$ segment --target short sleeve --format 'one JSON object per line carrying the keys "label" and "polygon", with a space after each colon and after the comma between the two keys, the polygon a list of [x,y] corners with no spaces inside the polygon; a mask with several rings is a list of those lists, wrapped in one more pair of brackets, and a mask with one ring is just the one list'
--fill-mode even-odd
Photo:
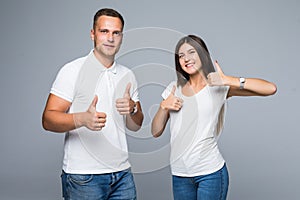
{"label": "short sleeve", "polygon": [[82,65],[82,59],[78,60],[75,61],[67,64],[62,67],[58,73],[55,80],[52,85],[50,92],[51,93],[70,102],[72,102],[74,97],[75,89],[75,85],[79,72],[80,68]]}
{"label": "short sleeve", "polygon": [[221,99],[224,101],[226,101],[228,93],[230,86],[222,86],[219,88],[220,92],[219,95],[221,95]]}
{"label": "short sleeve", "polygon": [[131,98],[134,102],[138,102],[139,100],[139,98],[138,85],[134,74],[131,72],[132,74],[132,78],[131,82],[132,86],[131,87],[131,92],[130,90],[131,94]]}
{"label": "short sleeve", "polygon": [[220,103],[220,104],[224,104],[227,99],[227,95],[230,87],[228,86],[209,86],[210,90],[211,93],[209,94],[213,95],[214,100]]}
{"label": "short sleeve", "polygon": [[177,85],[176,81],[172,81],[166,88],[162,93],[162,95],[161,95],[163,99],[166,99],[170,94],[174,85],[175,87]]}

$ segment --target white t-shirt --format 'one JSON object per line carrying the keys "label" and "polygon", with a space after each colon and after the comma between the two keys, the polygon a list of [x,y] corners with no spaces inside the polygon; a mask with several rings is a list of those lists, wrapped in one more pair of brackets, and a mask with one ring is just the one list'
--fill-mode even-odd
{"label": "white t-shirt", "polygon": [[[221,169],[225,162],[218,148],[217,141],[217,125],[219,113],[222,107],[225,104],[229,86],[205,86],[203,89],[194,95],[189,97],[182,94],[181,87],[177,87],[174,95],[183,99],[183,105],[180,111],[171,111],[170,114],[171,149],[171,154],[170,161],[172,174],[178,176],[190,177],[209,174]],[[178,83],[172,81],[162,94],[162,96],[165,100],[169,95],[173,86]]]}
{"label": "white t-shirt", "polygon": [[78,128],[74,130],[67,132],[65,137],[63,166],[63,170],[68,173],[87,174],[96,174],[109,173],[123,170],[129,168],[127,144],[125,132],[125,116],[119,114],[116,109],[115,103],[117,98],[122,98],[124,94],[127,84],[131,82],[131,87],[130,92],[132,100],[136,102],[139,101],[136,79],[132,71],[125,67],[115,62],[109,69],[105,68],[95,57],[92,50],[87,56],[75,60],[65,65],[59,72],[55,80],[51,89],[51,93],[72,103],[68,112],[70,113],[86,111],[97,94],[98,102],[96,106],[96,110],[107,114],[105,127],[100,131],[92,131],[84,127]]}

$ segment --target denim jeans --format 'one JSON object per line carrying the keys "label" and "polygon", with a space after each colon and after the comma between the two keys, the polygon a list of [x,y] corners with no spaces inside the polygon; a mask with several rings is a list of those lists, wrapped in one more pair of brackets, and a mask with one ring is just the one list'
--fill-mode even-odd
{"label": "denim jeans", "polygon": [[132,173],[129,169],[123,171],[111,173],[103,174],[70,174],[63,171],[61,176],[62,184],[63,196],[65,200],[136,200],[136,190]]}
{"label": "denim jeans", "polygon": [[213,173],[207,175],[203,175],[194,177],[185,177],[173,176],[173,188],[174,200],[226,200],[227,193],[229,184],[229,179],[226,164],[219,170]]}

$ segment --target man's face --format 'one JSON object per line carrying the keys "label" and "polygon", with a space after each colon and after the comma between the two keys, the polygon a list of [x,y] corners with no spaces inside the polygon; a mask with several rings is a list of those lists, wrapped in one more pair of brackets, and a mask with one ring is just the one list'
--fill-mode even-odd
{"label": "man's face", "polygon": [[122,29],[122,23],[120,19],[116,17],[104,16],[100,16],[97,21],[95,27],[91,31],[91,37],[94,42],[95,53],[102,57],[110,59],[114,59],[115,54],[117,53],[119,49],[122,42],[122,36],[123,38]]}

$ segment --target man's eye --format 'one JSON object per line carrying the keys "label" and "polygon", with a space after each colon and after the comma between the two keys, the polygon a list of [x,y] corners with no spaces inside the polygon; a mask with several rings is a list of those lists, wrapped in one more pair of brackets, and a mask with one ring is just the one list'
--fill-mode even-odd
{"label": "man's eye", "polygon": [[120,31],[115,31],[113,34],[116,36],[119,36],[123,33]]}
{"label": "man's eye", "polygon": [[106,30],[100,30],[101,33],[105,33],[105,34],[109,32]]}

